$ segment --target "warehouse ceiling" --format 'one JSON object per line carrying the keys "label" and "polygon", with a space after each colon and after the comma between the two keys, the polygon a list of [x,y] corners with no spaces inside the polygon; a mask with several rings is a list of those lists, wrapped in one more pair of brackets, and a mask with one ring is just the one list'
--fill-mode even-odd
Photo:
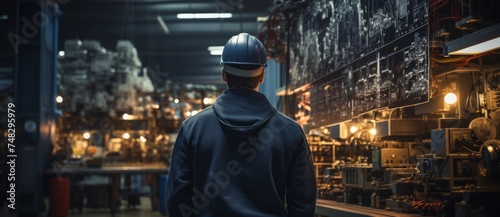
{"label": "warehouse ceiling", "polygon": [[[118,40],[130,40],[136,48],[143,66],[147,68],[163,81],[170,81],[178,83],[189,83],[216,84],[224,86],[220,78],[220,56],[213,56],[207,51],[208,46],[223,46],[230,37],[244,31],[256,36],[262,23],[257,22],[257,17],[266,17],[273,4],[273,0],[51,0],[59,3],[62,13],[59,19],[59,50],[64,50],[64,41],[69,39],[90,40],[98,40],[106,50],[115,51]],[[17,1],[0,1],[0,34],[5,39],[0,41],[0,87],[5,86],[2,82],[6,79],[12,79],[14,70],[16,43],[26,44],[26,40],[6,37],[16,32],[16,25],[25,25],[22,21],[16,20],[16,4],[22,2],[19,9],[22,11],[28,1],[32,7],[37,6],[37,0],[21,0]],[[223,13],[232,13],[232,18],[226,19],[177,19],[177,13]],[[167,35],[159,20],[162,20],[168,29]],[[19,33],[22,37],[26,37],[19,28]],[[154,82],[162,85],[166,82]]]}
{"label": "warehouse ceiling", "polygon": [[[61,12],[59,34],[59,48],[63,49],[65,39],[93,39],[99,41],[104,48],[115,51],[117,40],[130,40],[136,47],[143,66],[155,71],[164,80],[171,80],[175,82],[183,82],[213,84],[222,84],[220,80],[220,56],[213,56],[207,51],[208,46],[223,46],[230,37],[240,32],[247,32],[254,35],[258,33],[259,25],[256,17],[266,16],[273,2],[268,0],[67,0],[68,3],[60,5]],[[232,13],[232,18],[226,19],[177,19],[177,13],[222,13]],[[160,24],[160,17],[168,28],[168,34]]]}

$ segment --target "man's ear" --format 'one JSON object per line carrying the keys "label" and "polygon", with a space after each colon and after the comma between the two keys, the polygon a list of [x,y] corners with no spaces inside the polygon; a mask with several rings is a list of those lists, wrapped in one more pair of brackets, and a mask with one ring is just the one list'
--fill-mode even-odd
{"label": "man's ear", "polygon": [[224,70],[221,70],[221,74],[222,80],[223,82],[227,82],[226,73]]}
{"label": "man's ear", "polygon": [[264,82],[265,72],[267,71],[263,70],[263,73],[261,75],[260,83],[263,83]]}

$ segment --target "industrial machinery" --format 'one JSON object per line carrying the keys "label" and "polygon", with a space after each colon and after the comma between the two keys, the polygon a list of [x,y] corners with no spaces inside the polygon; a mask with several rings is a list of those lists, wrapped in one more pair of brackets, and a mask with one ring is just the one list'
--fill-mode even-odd
{"label": "industrial machinery", "polygon": [[102,47],[98,41],[92,40],[66,40],[64,50],[60,52],[59,61],[59,91],[64,107],[64,111],[68,113],[89,112],[93,111],[108,112],[110,116],[114,116],[124,113],[134,114],[144,110],[144,106],[152,103],[150,98],[145,95],[154,91],[154,87],[151,80],[147,74],[142,72],[143,69],[136,50],[130,41],[118,41],[115,53]]}
{"label": "industrial machinery", "polygon": [[156,138],[158,134],[153,130],[155,126],[155,120],[152,113],[159,106],[151,97],[154,90],[153,84],[147,73],[143,72],[142,64],[132,43],[128,41],[118,41],[115,53],[101,46],[99,42],[94,40],[78,40],[67,40],[63,51],[59,52],[59,78],[58,89],[59,95],[57,99],[60,108],[63,112],[63,117],[58,123],[58,145],[55,151],[58,157],[62,160],[66,155],[70,162],[82,164],[86,159],[88,165],[97,166],[104,164],[104,157],[107,162],[140,162],[145,163],[166,162],[166,159],[161,157]]}
{"label": "industrial machinery", "polygon": [[[484,117],[471,121],[471,128],[455,128],[431,129],[426,132],[412,131],[405,131],[389,136],[390,132],[379,132],[383,136],[361,137],[332,140],[328,143],[313,140],[319,136],[310,136],[311,147],[315,166],[319,173],[319,198],[400,212],[417,213],[424,215],[453,216],[492,216],[498,209],[499,199],[496,195],[500,194],[500,140],[496,140],[493,132],[486,133],[490,128],[485,129],[474,123],[484,121]],[[331,144],[336,152],[331,152],[329,157],[318,157],[317,143]],[[326,130],[311,130],[317,134]],[[477,136],[475,132],[483,132],[482,136]],[[431,138],[418,138],[426,134]],[[333,127],[330,129],[341,129],[342,127]],[[482,138],[488,134],[491,138]],[[399,132],[394,129],[388,131]],[[414,141],[408,141],[411,137]]]}
{"label": "industrial machinery", "polygon": [[289,116],[295,117],[308,133],[318,182],[318,198],[401,212],[440,216],[497,216],[500,202],[500,186],[498,160],[500,113],[499,107],[500,77],[499,53],[500,21],[499,1],[419,0],[412,1],[340,0],[314,1],[281,1],[274,7],[262,30],[261,38],[273,57],[287,66],[284,100]]}
{"label": "industrial machinery", "polygon": [[[171,155],[177,131],[182,121],[214,103],[221,91],[211,85],[175,84],[162,78],[157,69],[142,65],[135,47],[130,41],[117,41],[116,51],[105,49],[97,40],[65,40],[64,47],[57,57],[58,65],[56,105],[63,115],[55,121],[54,144],[50,172],[58,175],[66,170],[72,171],[72,195],[78,195],[82,188],[96,189],[95,182],[103,188],[109,183],[106,179],[111,178],[112,189],[108,200],[100,194],[87,194],[87,207],[105,207],[110,204],[110,209],[113,213],[120,204],[121,197],[126,198],[129,206],[138,206],[140,196],[145,194],[156,195],[156,179],[152,173],[165,173],[170,165]],[[106,178],[91,176],[81,180],[79,172],[93,170],[98,174],[107,175]],[[145,191],[142,184],[143,178],[151,184],[151,192]],[[76,208],[82,209],[82,204],[77,202]],[[148,174],[146,179],[137,174]],[[158,204],[152,202],[153,207]],[[96,192],[103,193],[102,189]]]}
{"label": "industrial machinery", "polygon": [[123,40],[117,41],[116,52],[102,47],[100,41],[72,39],[64,41],[64,50],[59,51],[58,60],[57,106],[62,112],[62,118],[57,119],[55,146],[53,152],[55,160],[61,163],[67,163],[82,166],[100,167],[104,164],[138,165],[143,164],[157,164],[170,165],[170,158],[175,135],[182,121],[212,104],[222,91],[212,85],[176,84],[164,79],[160,74],[159,69],[143,65],[139,58],[137,50],[130,41]]}

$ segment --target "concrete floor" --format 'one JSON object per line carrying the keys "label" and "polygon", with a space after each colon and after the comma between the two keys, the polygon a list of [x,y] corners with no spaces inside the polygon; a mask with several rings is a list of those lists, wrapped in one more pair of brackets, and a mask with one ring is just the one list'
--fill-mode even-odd
{"label": "concrete floor", "polygon": [[[149,197],[140,197],[141,204],[134,209],[127,209],[125,202],[121,203],[123,204],[117,213],[115,213],[115,217],[163,217],[159,211],[153,211],[151,207],[151,201]],[[69,217],[110,217],[111,215],[108,209],[100,209],[84,208],[82,214],[75,210],[74,212],[70,213]],[[5,217],[14,217],[17,215],[9,214],[8,209],[4,206],[0,208],[0,216]],[[38,216],[40,217],[49,217],[48,213]]]}

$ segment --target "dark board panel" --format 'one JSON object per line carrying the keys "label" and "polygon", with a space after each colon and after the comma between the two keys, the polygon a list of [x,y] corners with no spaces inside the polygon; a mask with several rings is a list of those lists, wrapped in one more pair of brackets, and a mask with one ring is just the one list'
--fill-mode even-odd
{"label": "dark board panel", "polygon": [[400,107],[412,105],[428,101],[429,78],[428,51],[427,2],[423,0],[404,1],[398,0],[381,1],[377,0],[354,0],[350,1],[336,0],[323,1],[313,1],[293,23],[290,37],[290,63],[291,87],[295,88],[311,83],[312,125],[321,126],[347,120],[364,112],[383,107]]}

